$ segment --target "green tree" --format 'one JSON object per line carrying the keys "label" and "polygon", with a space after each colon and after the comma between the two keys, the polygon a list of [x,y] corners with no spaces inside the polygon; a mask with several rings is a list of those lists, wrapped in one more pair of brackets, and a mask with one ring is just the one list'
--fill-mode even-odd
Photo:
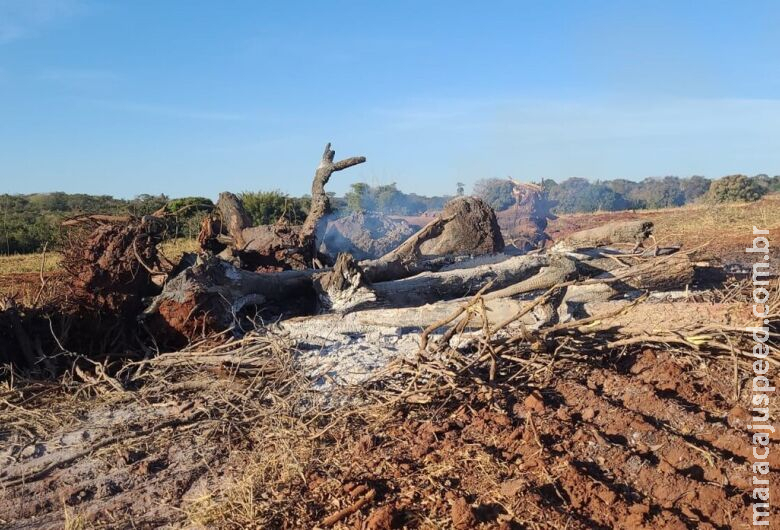
{"label": "green tree", "polygon": [[473,190],[475,195],[481,198],[496,211],[504,210],[515,204],[515,199],[513,195],[514,185],[507,179],[490,178],[478,180],[475,184]]}
{"label": "green tree", "polygon": [[678,177],[669,176],[662,178],[647,178],[633,188],[627,197],[633,201],[636,207],[645,208],[656,209],[680,206],[685,203],[685,195]]}
{"label": "green tree", "polygon": [[169,200],[167,196],[162,194],[158,195],[140,194],[128,202],[127,207],[130,214],[140,217],[151,214],[165,207]]}
{"label": "green tree", "polygon": [[351,185],[350,191],[345,194],[346,203],[349,210],[356,212],[371,210],[376,208],[370,193],[371,187],[365,183],[358,182]]}
{"label": "green tree", "polygon": [[429,206],[429,202],[437,198],[426,198],[411,194],[407,194],[398,190],[395,183],[375,186],[371,186],[365,183],[355,183],[351,185],[351,189],[345,196],[347,207],[350,211],[378,211],[386,214],[401,215],[413,215],[425,211]]}
{"label": "green tree", "polygon": [[274,224],[282,218],[292,224],[302,224],[308,211],[308,203],[302,199],[290,197],[278,191],[268,192],[242,192],[239,196],[243,203],[245,209],[255,225]]}
{"label": "green tree", "polygon": [[625,179],[613,179],[615,180],[605,181],[604,184],[617,193],[626,197],[627,197],[638,188],[640,184],[637,182]]}
{"label": "green tree", "polygon": [[604,184],[599,182],[592,183],[586,179],[574,177],[563,181],[550,191],[550,199],[558,203],[555,212],[560,213],[593,212],[598,211],[613,211],[630,208],[631,204],[626,198],[614,191]]}
{"label": "green tree", "polygon": [[712,181],[702,176],[696,175],[681,181],[681,186],[686,203],[692,202],[707,194],[711,185]]}
{"label": "green tree", "polygon": [[768,190],[764,187],[756,180],[740,174],[723,177],[713,182],[707,194],[707,201],[715,203],[736,202],[752,202],[761,198]]}

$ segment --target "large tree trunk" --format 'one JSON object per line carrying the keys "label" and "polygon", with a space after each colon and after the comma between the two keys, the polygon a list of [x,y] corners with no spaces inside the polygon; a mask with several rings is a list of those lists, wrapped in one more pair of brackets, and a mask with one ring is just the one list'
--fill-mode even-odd
{"label": "large tree trunk", "polygon": [[[369,284],[362,271],[347,254],[340,256],[334,269],[327,271],[306,270],[275,273],[255,273],[239,269],[222,260],[212,259],[188,269],[168,283],[147,312],[155,326],[166,335],[189,339],[202,330],[220,330],[239,325],[248,312],[267,318],[315,313],[319,311],[342,312],[373,307],[413,307],[472,295],[487,286],[494,292],[484,295],[487,302],[528,292],[544,290],[569,280],[572,267],[563,267],[564,273],[558,274],[562,263],[568,263],[569,258],[536,254],[505,259],[496,263],[466,265],[438,272],[427,272],[411,277]],[[610,260],[618,269],[606,272],[584,285],[569,286],[564,297],[565,306],[609,299],[626,292],[641,290],[665,290],[685,287],[693,278],[693,267],[687,255],[675,255],[650,260],[628,267],[621,267],[620,261]]]}
{"label": "large tree trunk", "polygon": [[326,146],[319,165],[316,170],[312,186],[312,200],[310,210],[304,223],[300,230],[300,237],[315,244],[316,236],[326,215],[330,213],[330,202],[324,188],[333,173],[366,162],[366,157],[351,157],[334,163],[335,152],[329,142]]}
{"label": "large tree trunk", "polygon": [[158,335],[172,338],[175,344],[205,331],[223,330],[241,324],[240,316],[257,311],[262,318],[309,314],[324,310],[342,312],[359,307],[405,307],[472,295],[491,281],[493,287],[501,288],[530,277],[549,261],[542,255],[520,256],[489,264],[482,264],[469,268],[463,267],[436,273],[425,273],[412,277],[368,285],[362,272],[348,255],[341,255],[333,269],[327,271],[309,270],[257,273],[243,270],[220,258],[213,258],[189,268],[168,282],[146,311],[146,318],[156,330]]}
{"label": "large tree trunk", "polygon": [[561,251],[600,247],[624,244],[633,244],[635,249],[640,247],[645,240],[652,236],[653,226],[651,221],[633,221],[615,222],[584,230],[573,233],[555,244],[552,248],[553,251]]}

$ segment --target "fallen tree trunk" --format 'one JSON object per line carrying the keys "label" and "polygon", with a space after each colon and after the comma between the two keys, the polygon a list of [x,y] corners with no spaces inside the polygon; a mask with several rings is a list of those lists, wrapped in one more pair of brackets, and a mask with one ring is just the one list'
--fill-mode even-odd
{"label": "fallen tree trunk", "polygon": [[640,290],[659,291],[665,291],[687,287],[693,282],[695,273],[694,265],[687,254],[674,254],[661,258],[648,260],[626,268],[615,269],[609,272],[605,272],[595,277],[588,284],[571,286],[567,290],[564,301],[571,303],[583,303],[607,300],[621,293]]}
{"label": "fallen tree trunk", "polygon": [[166,283],[162,291],[145,310],[142,317],[164,347],[180,347],[198,335],[234,327],[240,323],[240,314],[248,305],[277,311],[278,315],[302,314],[314,311],[315,297],[312,282],[313,270],[297,271],[284,271],[276,273],[259,273],[243,270],[220,258],[213,257],[186,269]]}
{"label": "fallen tree trunk", "polygon": [[538,254],[514,257],[496,263],[468,265],[451,270],[421,273],[415,276],[374,283],[369,282],[361,267],[347,254],[340,255],[334,268],[326,271],[313,270],[258,273],[242,270],[223,260],[213,258],[188,269],[169,282],[146,313],[163,333],[189,338],[204,330],[220,330],[238,326],[250,307],[267,319],[327,311],[340,313],[374,307],[411,307],[469,296],[488,285],[492,291],[483,296],[487,302],[550,288],[574,279],[576,275],[586,278],[596,276],[602,280],[569,287],[560,306],[565,309],[576,304],[609,299],[625,292],[641,290],[665,290],[683,287],[693,280],[693,267],[687,255],[676,255],[645,259],[632,266],[625,265],[617,257],[595,254],[577,259],[561,254]]}
{"label": "fallen tree trunk", "polygon": [[187,269],[167,283],[164,288],[145,312],[145,317],[161,336],[173,337],[174,342],[182,342],[204,331],[224,330],[240,324],[240,315],[250,307],[257,309],[266,318],[314,313],[318,310],[344,311],[358,307],[403,307],[468,296],[492,281],[494,287],[504,287],[534,275],[549,259],[543,255],[518,256],[495,263],[434,273],[428,272],[413,277],[368,285],[359,268],[348,255],[341,255],[335,268],[325,272],[313,270],[258,273],[242,270],[219,258],[212,258]]}
{"label": "fallen tree trunk", "polygon": [[375,305],[385,307],[410,307],[472,295],[489,283],[492,289],[505,287],[522,281],[536,274],[541,268],[549,263],[549,257],[542,255],[528,255],[510,258],[498,263],[467,268],[462,268],[440,272],[426,272],[407,278],[374,284],[370,287],[376,297]]}
{"label": "fallen tree trunk", "polygon": [[622,244],[633,244],[635,249],[639,248],[646,239],[652,236],[653,222],[640,220],[611,223],[593,228],[576,232],[559,241],[552,247],[552,251],[564,251],[608,246]]}

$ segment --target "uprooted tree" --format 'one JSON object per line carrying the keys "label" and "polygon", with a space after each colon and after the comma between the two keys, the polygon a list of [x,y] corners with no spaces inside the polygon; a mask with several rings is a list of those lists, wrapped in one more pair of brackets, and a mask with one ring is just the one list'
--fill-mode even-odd
{"label": "uprooted tree", "polygon": [[[313,177],[311,210],[302,226],[291,226],[283,222],[252,227],[239,199],[231,193],[221,193],[214,215],[207,220],[199,237],[203,252],[173,265],[160,255],[156,246],[166,218],[160,217],[109,219],[94,215],[85,227],[84,220],[68,221],[81,229],[79,241],[65,250],[65,262],[75,281],[69,282],[99,310],[121,313],[124,326],[136,325],[162,349],[177,347],[201,335],[256,324],[258,320],[319,313],[345,313],[370,308],[418,307],[428,304],[448,312],[448,302],[481,293],[486,304],[556,288],[540,309],[537,325],[576,317],[584,303],[621,297],[630,292],[682,288],[691,283],[697,270],[686,253],[677,253],[678,248],[641,248],[652,235],[652,223],[641,221],[615,223],[570,235],[546,251],[511,257],[501,253],[505,245],[493,210],[478,197],[457,197],[436,218],[394,249],[377,259],[356,261],[350,255],[324,256],[317,249],[330,206],[325,187],[333,173],[365,162],[364,156],[335,161],[335,154],[328,143]],[[37,353],[28,347],[25,354],[31,362]]]}
{"label": "uprooted tree", "polygon": [[324,188],[334,173],[366,162],[364,156],[352,157],[334,162],[335,153],[329,142],[326,146],[312,182],[310,210],[303,224],[296,227],[282,220],[272,225],[251,226],[250,218],[238,197],[230,192],[221,192],[216,207],[216,214],[205,221],[199,237],[202,248],[218,252],[223,258],[235,260],[244,268],[264,271],[301,270],[313,267],[319,263],[316,237],[330,211],[330,202]]}

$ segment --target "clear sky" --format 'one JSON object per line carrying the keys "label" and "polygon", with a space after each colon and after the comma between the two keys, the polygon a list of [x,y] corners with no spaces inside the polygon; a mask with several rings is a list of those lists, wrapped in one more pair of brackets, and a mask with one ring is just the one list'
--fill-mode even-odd
{"label": "clear sky", "polygon": [[509,175],[523,179],[580,177],[641,179],[646,176],[780,173],[780,2],[755,0],[703,1],[434,1],[87,0],[0,0],[0,193],[55,191],[102,193],[128,197],[143,193],[215,196],[221,190],[279,189],[292,194],[306,193],[325,142],[332,141],[338,156],[366,155],[368,163],[335,175],[329,188],[342,194],[352,182],[397,183],[401,189],[428,194],[454,192],[457,180],[470,186],[478,178]]}

